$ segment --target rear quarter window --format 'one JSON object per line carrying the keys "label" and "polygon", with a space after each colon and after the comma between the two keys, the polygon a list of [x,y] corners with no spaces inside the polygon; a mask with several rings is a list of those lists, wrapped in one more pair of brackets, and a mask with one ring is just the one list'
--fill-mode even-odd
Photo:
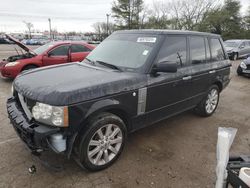
{"label": "rear quarter window", "polygon": [[211,38],[210,43],[212,59],[212,61],[218,61],[226,59],[226,57],[223,50],[220,40],[217,38]]}

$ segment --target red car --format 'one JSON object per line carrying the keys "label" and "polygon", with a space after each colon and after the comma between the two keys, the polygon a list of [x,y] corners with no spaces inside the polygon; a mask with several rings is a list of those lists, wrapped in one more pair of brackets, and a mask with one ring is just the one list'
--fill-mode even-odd
{"label": "red car", "polygon": [[95,46],[82,42],[51,42],[39,47],[34,50],[31,49],[14,38],[8,35],[7,34],[7,38],[12,41],[20,47],[25,51],[25,53],[16,51],[19,54],[12,56],[10,56],[7,60],[3,60],[0,64],[0,71],[3,77],[14,78],[22,71],[39,67],[60,64],[64,63],[82,61],[89,53],[91,51],[95,48]]}

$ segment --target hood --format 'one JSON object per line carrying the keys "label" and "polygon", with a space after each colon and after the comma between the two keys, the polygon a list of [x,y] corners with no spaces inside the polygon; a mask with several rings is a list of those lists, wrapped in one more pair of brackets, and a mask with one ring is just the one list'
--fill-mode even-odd
{"label": "hood", "polygon": [[37,54],[30,48],[16,39],[15,38],[11,36],[6,34],[6,36],[9,40],[13,42],[27,52],[31,53],[35,55]]}
{"label": "hood", "polygon": [[17,92],[30,99],[44,103],[57,106],[64,106],[81,102],[105,96],[139,88],[145,86],[147,78],[146,75],[133,73],[120,72],[109,69],[96,67],[89,65],[83,65],[83,63],[71,63],[62,65],[36,69],[27,72],[17,77],[14,82],[14,87]]}
{"label": "hood", "polygon": [[250,65],[250,57],[249,57],[246,59],[242,61],[247,65]]}

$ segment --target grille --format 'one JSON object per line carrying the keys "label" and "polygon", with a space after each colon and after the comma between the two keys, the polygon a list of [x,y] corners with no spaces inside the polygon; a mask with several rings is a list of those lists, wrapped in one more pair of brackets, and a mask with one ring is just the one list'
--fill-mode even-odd
{"label": "grille", "polygon": [[32,119],[32,115],[31,112],[32,106],[30,106],[28,101],[29,101],[28,99],[24,97],[20,94],[18,92],[18,96],[21,106],[25,113],[28,119],[30,120]]}
{"label": "grille", "polygon": [[248,65],[247,66],[247,70],[250,70],[250,64]]}

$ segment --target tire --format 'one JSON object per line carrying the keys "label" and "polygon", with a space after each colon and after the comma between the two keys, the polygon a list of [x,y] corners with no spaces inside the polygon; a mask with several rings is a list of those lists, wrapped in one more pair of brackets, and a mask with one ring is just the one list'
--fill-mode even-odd
{"label": "tire", "polygon": [[79,146],[79,161],[87,170],[92,171],[98,171],[106,168],[110,166],[117,160],[121,153],[123,149],[126,138],[127,132],[126,127],[122,119],[114,114],[108,113],[102,113],[97,116],[88,122],[88,128],[84,132],[86,133],[82,137]]}
{"label": "tire", "polygon": [[233,53],[233,55],[232,60],[235,61],[238,59],[238,53],[234,52],[236,53]]}
{"label": "tire", "polygon": [[196,114],[197,114],[203,117],[207,117],[212,115],[215,111],[217,108],[219,101],[220,91],[217,85],[212,85],[209,89],[206,96],[197,106],[194,110]]}
{"label": "tire", "polygon": [[237,72],[238,76],[240,76],[244,73],[242,73],[242,68],[240,66],[237,68]]}
{"label": "tire", "polygon": [[24,67],[21,72],[33,69],[38,68],[37,66],[33,65],[28,65]]}

